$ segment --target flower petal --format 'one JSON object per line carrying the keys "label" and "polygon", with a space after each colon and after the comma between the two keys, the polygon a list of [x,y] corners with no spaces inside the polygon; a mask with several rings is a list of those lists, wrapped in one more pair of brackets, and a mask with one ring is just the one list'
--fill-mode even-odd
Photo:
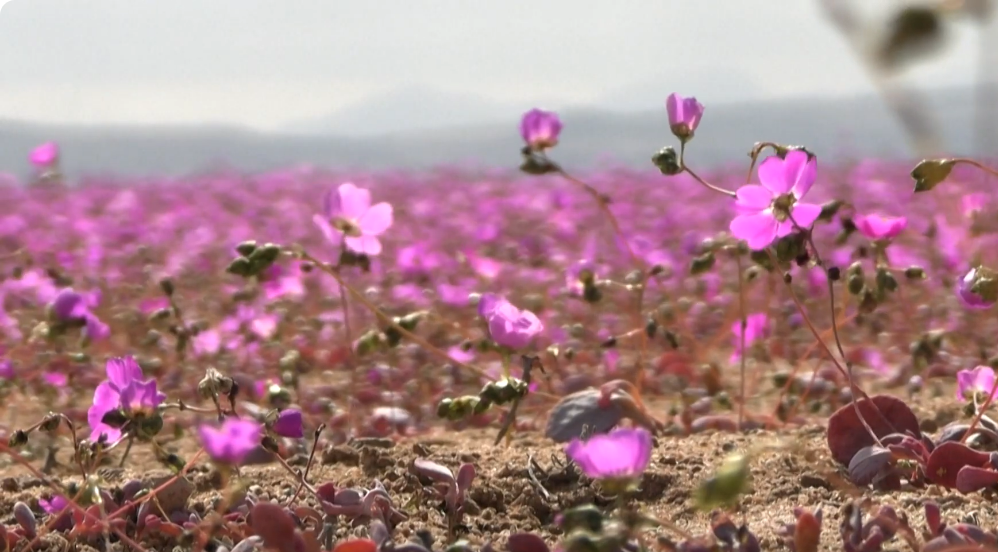
{"label": "flower petal", "polygon": [[367,235],[377,236],[381,234],[393,225],[393,210],[392,205],[386,202],[382,202],[373,206],[359,218],[358,224],[362,232]]}
{"label": "flower petal", "polygon": [[765,187],[757,185],[747,185],[740,188],[736,191],[736,207],[741,214],[757,213],[770,207],[773,201],[773,193]]}
{"label": "flower petal", "polygon": [[745,240],[751,249],[760,250],[770,245],[776,237],[778,224],[775,218],[770,213],[762,213],[754,215],[740,215],[734,218],[730,224],[729,229],[735,237]]}
{"label": "flower petal", "polygon": [[367,189],[360,188],[351,183],[343,183],[338,189],[339,206],[341,210],[340,215],[348,219],[358,219],[369,209],[371,200],[370,193]]}
{"label": "flower petal", "polygon": [[134,381],[141,380],[143,376],[141,369],[135,361],[133,357],[116,357],[108,360],[106,364],[106,372],[108,379],[118,390],[122,390]]}
{"label": "flower petal", "polygon": [[799,200],[810,190],[816,179],[817,159],[810,157],[805,151],[792,151],[787,153],[785,164],[785,175],[791,187],[790,190]]}

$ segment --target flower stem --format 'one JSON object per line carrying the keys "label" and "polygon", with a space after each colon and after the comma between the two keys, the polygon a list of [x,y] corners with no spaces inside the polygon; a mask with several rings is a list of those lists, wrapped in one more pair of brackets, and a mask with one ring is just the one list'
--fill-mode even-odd
{"label": "flower stem", "polygon": [[[632,262],[641,271],[641,279],[640,286],[637,291],[635,319],[635,326],[642,326],[643,315],[642,317],[644,295],[650,276],[648,267],[644,260],[636,254],[622,230],[618,220],[609,207],[610,199],[589,184],[571,175],[560,166],[552,161],[548,161],[554,166],[557,173],[570,182],[580,187],[594,199],[610,224],[616,237],[623,243]],[[636,381],[639,389],[643,381],[644,359],[647,353],[648,339],[646,335],[642,335],[636,366],[637,366]]]}
{"label": "flower stem", "polygon": [[963,443],[967,440],[979,423],[984,413],[991,404],[998,389],[998,378],[996,378],[993,384],[988,396],[985,400],[984,404],[979,408],[977,410],[976,414],[969,427],[959,442]]}
{"label": "flower stem", "polygon": [[738,284],[740,323],[739,365],[740,375],[739,408],[738,413],[738,429],[741,430],[743,426],[746,395],[746,353],[745,349],[747,318],[744,279],[742,267],[741,255],[736,252],[735,256],[736,260]]}
{"label": "flower stem", "polygon": [[992,176],[998,177],[998,170],[993,169],[979,162],[969,158],[958,158],[950,160],[955,164],[967,164],[972,166]]}
{"label": "flower stem", "polygon": [[685,153],[685,142],[682,142],[680,148],[680,152],[679,165],[682,171],[687,173],[703,186],[710,190],[727,196],[732,198],[736,198],[736,192],[719,187],[709,183],[702,178],[687,166],[684,159]]}

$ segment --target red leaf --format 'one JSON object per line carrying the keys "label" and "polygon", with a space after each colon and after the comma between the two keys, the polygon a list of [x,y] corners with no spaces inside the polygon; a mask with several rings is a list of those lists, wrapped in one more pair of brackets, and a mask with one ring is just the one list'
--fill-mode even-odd
{"label": "red leaf", "polygon": [[334,547],[333,552],[377,552],[377,546],[373,540],[365,539],[355,539],[353,540],[341,541]]}
{"label": "red leaf", "polygon": [[972,493],[998,484],[998,472],[993,470],[974,466],[964,466],[957,474],[955,488],[962,493]]}
{"label": "red leaf", "polygon": [[917,418],[908,406],[900,399],[887,395],[872,396],[870,401],[862,400],[857,403],[855,408],[851,403],[840,407],[829,419],[827,434],[827,442],[834,459],[846,467],[859,450],[876,443],[864,427],[856,412],[856,406],[868,424],[878,438],[897,432],[901,433],[910,432],[917,437],[921,435]]}
{"label": "red leaf", "polygon": [[794,546],[796,552],[817,552],[820,544],[821,528],[821,523],[810,511],[803,511],[797,518],[793,538]]}
{"label": "red leaf", "polygon": [[254,533],[262,538],[266,547],[283,552],[295,552],[294,542],[296,536],[297,524],[288,512],[281,506],[271,502],[260,502],[253,506],[249,516],[249,523]]}
{"label": "red leaf", "polygon": [[974,450],[963,444],[956,442],[946,442],[937,447],[930,455],[926,467],[926,478],[932,483],[949,488],[956,488],[957,478],[960,469],[966,466],[980,467],[989,465],[990,457],[987,453]]}

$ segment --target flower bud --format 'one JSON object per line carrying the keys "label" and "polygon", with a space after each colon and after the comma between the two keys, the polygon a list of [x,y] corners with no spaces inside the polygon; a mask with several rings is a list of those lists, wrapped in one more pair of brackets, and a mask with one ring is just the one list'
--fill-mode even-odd
{"label": "flower bud", "polygon": [[693,259],[690,266],[690,275],[696,275],[706,273],[714,266],[716,260],[713,252],[707,252]]}
{"label": "flower bud", "polygon": [[855,296],[860,294],[863,290],[865,286],[865,282],[862,276],[857,274],[853,274],[848,277],[847,282],[847,289],[850,294]]}
{"label": "flower bud", "polygon": [[243,277],[247,277],[252,275],[252,265],[248,259],[244,257],[238,257],[227,266],[226,271],[231,274]]}
{"label": "flower bud", "polygon": [[559,167],[547,158],[531,154],[523,155],[523,161],[518,169],[524,173],[532,175],[542,175],[557,172]]}
{"label": "flower bud", "polygon": [[972,308],[982,309],[991,307],[998,299],[998,274],[986,267],[977,267],[972,269],[962,278],[957,287],[958,295],[965,305]]}
{"label": "flower bud", "polygon": [[244,257],[248,257],[253,254],[256,249],[258,245],[255,240],[248,240],[243,242],[242,242],[236,246],[235,250],[239,255]]}
{"label": "flower bud", "polygon": [[926,278],[926,274],[923,268],[916,266],[912,266],[907,268],[904,272],[905,276],[908,280],[922,280]]}
{"label": "flower bud", "polygon": [[821,221],[830,222],[844,204],[844,202],[840,200],[831,200],[821,205],[821,210],[817,220]]}
{"label": "flower bud", "polygon": [[664,147],[655,154],[651,158],[653,164],[659,169],[662,174],[670,176],[676,175],[683,171],[679,163],[678,156],[673,147]]}
{"label": "flower bud", "polygon": [[872,313],[876,310],[878,303],[875,293],[868,287],[864,287],[860,295],[859,311],[866,314]]}
{"label": "flower bud", "polygon": [[955,161],[947,159],[938,159],[934,160],[922,160],[911,172],[911,176],[915,181],[914,193],[931,191],[935,186],[944,181],[949,175],[952,169],[955,165]]}
{"label": "flower bud", "polygon": [[174,285],[171,279],[167,278],[164,278],[160,280],[159,284],[162,290],[167,297],[172,297],[175,291]]}
{"label": "flower bud", "polygon": [[898,288],[898,284],[895,278],[888,268],[884,267],[879,267],[876,272],[876,282],[878,289],[882,292],[895,292]]}
{"label": "flower bud", "polygon": [[11,435],[8,440],[8,446],[11,448],[18,448],[24,446],[28,441],[28,433],[23,430],[19,429],[14,431]]}

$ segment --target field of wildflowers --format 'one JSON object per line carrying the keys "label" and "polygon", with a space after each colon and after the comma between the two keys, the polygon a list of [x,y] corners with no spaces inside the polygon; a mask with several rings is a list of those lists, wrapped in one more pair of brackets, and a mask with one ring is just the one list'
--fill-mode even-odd
{"label": "field of wildflowers", "polygon": [[168,180],[63,182],[56,143],[43,144],[29,156],[38,171],[31,186],[2,186],[0,222],[0,405],[0,550],[402,551],[505,549],[514,552],[842,550],[851,552],[997,549],[998,423],[987,416],[998,385],[993,306],[998,298],[994,169],[961,157],[902,163],[863,159],[828,167],[806,146],[748,143],[745,168],[703,173],[686,164],[705,106],[674,94],[665,102],[676,143],[653,154],[648,171],[610,170],[582,175],[556,162],[562,125],[556,114],[536,109],[523,115],[519,171],[345,174],[302,168],[257,175],[217,173]]}

